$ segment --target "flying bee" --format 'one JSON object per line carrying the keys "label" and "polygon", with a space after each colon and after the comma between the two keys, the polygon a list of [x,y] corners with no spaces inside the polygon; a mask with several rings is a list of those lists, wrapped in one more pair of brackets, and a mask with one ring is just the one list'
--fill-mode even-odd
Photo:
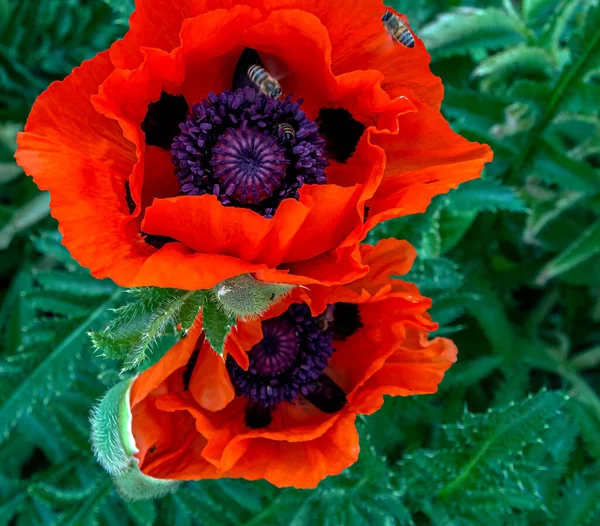
{"label": "flying bee", "polygon": [[277,99],[281,98],[282,91],[281,87],[275,78],[272,77],[265,69],[258,65],[251,65],[248,70],[248,77],[260,90],[264,94],[272,98]]}
{"label": "flying bee", "polygon": [[413,48],[415,43],[413,35],[408,28],[400,18],[389,10],[387,10],[382,17],[382,21],[385,28],[395,41],[409,48]]}
{"label": "flying bee", "polygon": [[295,138],[296,134],[295,128],[291,124],[287,123],[282,123],[278,125],[278,130],[281,130],[281,135],[284,141],[289,143]]}

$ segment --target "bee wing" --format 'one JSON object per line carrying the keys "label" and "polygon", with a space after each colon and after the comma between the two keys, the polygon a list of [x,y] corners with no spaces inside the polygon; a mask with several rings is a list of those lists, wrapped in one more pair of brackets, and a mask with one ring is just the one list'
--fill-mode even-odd
{"label": "bee wing", "polygon": [[282,60],[274,56],[270,55],[261,55],[261,59],[263,60],[265,70],[274,78],[279,82],[289,76],[290,70]]}

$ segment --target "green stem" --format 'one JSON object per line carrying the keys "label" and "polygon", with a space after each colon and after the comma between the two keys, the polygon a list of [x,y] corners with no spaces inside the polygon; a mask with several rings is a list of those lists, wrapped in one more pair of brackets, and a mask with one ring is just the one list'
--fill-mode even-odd
{"label": "green stem", "polygon": [[516,185],[519,181],[519,177],[521,170],[535,150],[541,136],[554,117],[559,103],[565,93],[577,79],[582,71],[580,71],[587,63],[589,58],[600,41],[600,31],[596,31],[589,43],[573,66],[568,69],[561,77],[554,89],[549,102],[543,115],[531,132],[528,143],[515,163],[506,181],[510,185]]}
{"label": "green stem", "polygon": [[597,366],[600,362],[600,346],[596,346],[584,351],[583,351],[576,356],[570,360],[570,364],[574,369],[579,370],[583,370],[592,368]]}

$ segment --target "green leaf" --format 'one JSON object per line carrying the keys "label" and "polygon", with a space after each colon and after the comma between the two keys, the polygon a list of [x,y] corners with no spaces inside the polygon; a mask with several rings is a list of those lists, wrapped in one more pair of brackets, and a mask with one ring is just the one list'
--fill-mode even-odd
{"label": "green leaf", "polygon": [[550,76],[560,66],[555,57],[543,48],[524,45],[523,46],[513,47],[502,52],[491,56],[480,62],[473,72],[473,77],[492,77],[503,80],[509,80],[515,76],[535,76],[539,75]]}
{"label": "green leaf", "polygon": [[8,397],[0,407],[0,444],[8,438],[10,430],[16,425],[19,418],[25,411],[29,411],[45,396],[54,390],[54,385],[48,382],[48,378],[51,378],[53,374],[68,370],[68,364],[74,358],[70,354],[72,350],[71,345],[85,334],[90,325],[104,314],[106,310],[121,293],[117,292],[97,308],[85,319],[80,323],[63,339],[57,342],[55,347],[51,351],[35,369]]}
{"label": "green leaf", "polygon": [[532,170],[534,174],[544,179],[560,185],[564,189],[592,194],[600,193],[600,177],[596,171],[585,164],[573,160],[546,141],[541,141],[534,156]]}
{"label": "green leaf", "polygon": [[207,293],[204,298],[202,309],[203,319],[203,328],[205,335],[211,346],[221,357],[223,355],[225,343],[227,336],[236,323],[236,316],[226,313],[214,293]]}
{"label": "green leaf", "polygon": [[192,316],[194,312],[198,314],[204,293],[200,291],[187,291],[172,289],[162,289],[145,287],[128,291],[134,297],[133,301],[115,310],[114,318],[105,330],[98,332],[91,332],[90,336],[95,347],[104,353],[106,357],[123,360],[123,370],[129,370],[137,367],[146,360],[148,354],[159,338],[176,331],[179,323],[184,324],[184,330],[190,327],[193,322]]}
{"label": "green leaf", "polygon": [[552,450],[552,430],[549,425],[556,419],[561,417],[566,398],[561,392],[541,392],[522,401],[481,414],[465,413],[461,420],[455,424],[442,426],[442,435],[435,450],[420,449],[405,455],[398,468],[403,485],[407,490],[408,502],[412,507],[418,504],[429,514],[442,513],[450,518],[450,523],[454,523],[459,516],[465,524],[484,519],[499,524],[506,523],[514,511],[523,511],[539,508],[541,496],[536,489],[536,481],[539,476],[538,462],[547,462]]}
{"label": "green leaf", "polygon": [[135,9],[134,0],[103,0],[115,13],[117,16],[117,22],[119,23],[126,24],[130,15],[133,11]]}
{"label": "green leaf", "polygon": [[10,244],[14,236],[20,232],[28,229],[35,224],[49,215],[50,211],[49,207],[50,197],[48,193],[40,193],[30,201],[14,212],[10,220],[4,225],[0,231],[0,250],[6,249]]}
{"label": "green leaf", "polygon": [[422,28],[420,36],[424,41],[429,51],[436,56],[448,56],[468,52],[475,53],[491,49],[504,48],[522,41],[524,37],[518,24],[502,10],[493,8],[484,9],[465,7],[460,7],[450,12],[439,15],[435,21]]}
{"label": "green leaf", "polygon": [[514,188],[504,185],[497,181],[482,179],[478,179],[461,184],[459,188],[448,193],[445,197],[445,207],[451,210],[456,210],[464,212],[471,211],[481,212],[486,211],[494,211],[501,210],[518,213],[527,211],[527,206],[523,201],[516,193]]}
{"label": "green leaf", "polygon": [[549,280],[561,275],[592,257],[600,253],[600,219],[586,230],[564,251],[544,266],[536,281],[540,284],[544,284]]}
{"label": "green leaf", "polygon": [[443,253],[450,251],[459,243],[473,223],[477,216],[477,210],[460,210],[450,207],[442,210],[439,223],[440,224],[441,248]]}

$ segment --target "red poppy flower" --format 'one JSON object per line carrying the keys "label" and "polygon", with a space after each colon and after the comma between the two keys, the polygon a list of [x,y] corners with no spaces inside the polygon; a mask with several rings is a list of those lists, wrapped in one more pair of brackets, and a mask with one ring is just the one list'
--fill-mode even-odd
{"label": "red poppy flower", "polygon": [[[50,191],[52,214],[59,222],[65,245],[76,259],[98,277],[109,277],[122,286],[153,286],[192,289],[207,288],[238,274],[253,273],[263,281],[334,284],[350,281],[367,273],[356,245],[374,224],[390,217],[423,211],[432,197],[479,175],[484,163],[492,158],[489,147],[469,142],[452,132],[440,113],[442,82],[428,70],[429,57],[418,37],[412,49],[394,41],[382,25],[383,4],[378,0],[351,2],[331,0],[139,0],[126,37],[75,70],[63,81],[52,84],[37,100],[18,143],[17,161],[41,188]],[[251,65],[262,65],[278,80],[284,95],[280,98],[267,96],[247,75]]]}
{"label": "red poppy flower", "polygon": [[381,407],[384,394],[405,396],[435,392],[445,372],[456,359],[456,349],[452,341],[442,338],[428,339],[428,332],[437,328],[426,312],[431,303],[411,284],[388,277],[407,273],[416,255],[409,243],[391,240],[361,247],[361,256],[371,270],[365,278],[350,285],[333,287],[313,286],[297,291],[258,320],[240,322],[227,341],[225,361],[212,350],[202,334],[199,323],[155,365],[136,378],[131,389],[132,428],[141,472],[154,478],[186,480],[225,477],[265,479],[278,486],[313,487],[326,476],[337,474],[357,460],[360,445],[355,427],[356,414],[371,414]]}

